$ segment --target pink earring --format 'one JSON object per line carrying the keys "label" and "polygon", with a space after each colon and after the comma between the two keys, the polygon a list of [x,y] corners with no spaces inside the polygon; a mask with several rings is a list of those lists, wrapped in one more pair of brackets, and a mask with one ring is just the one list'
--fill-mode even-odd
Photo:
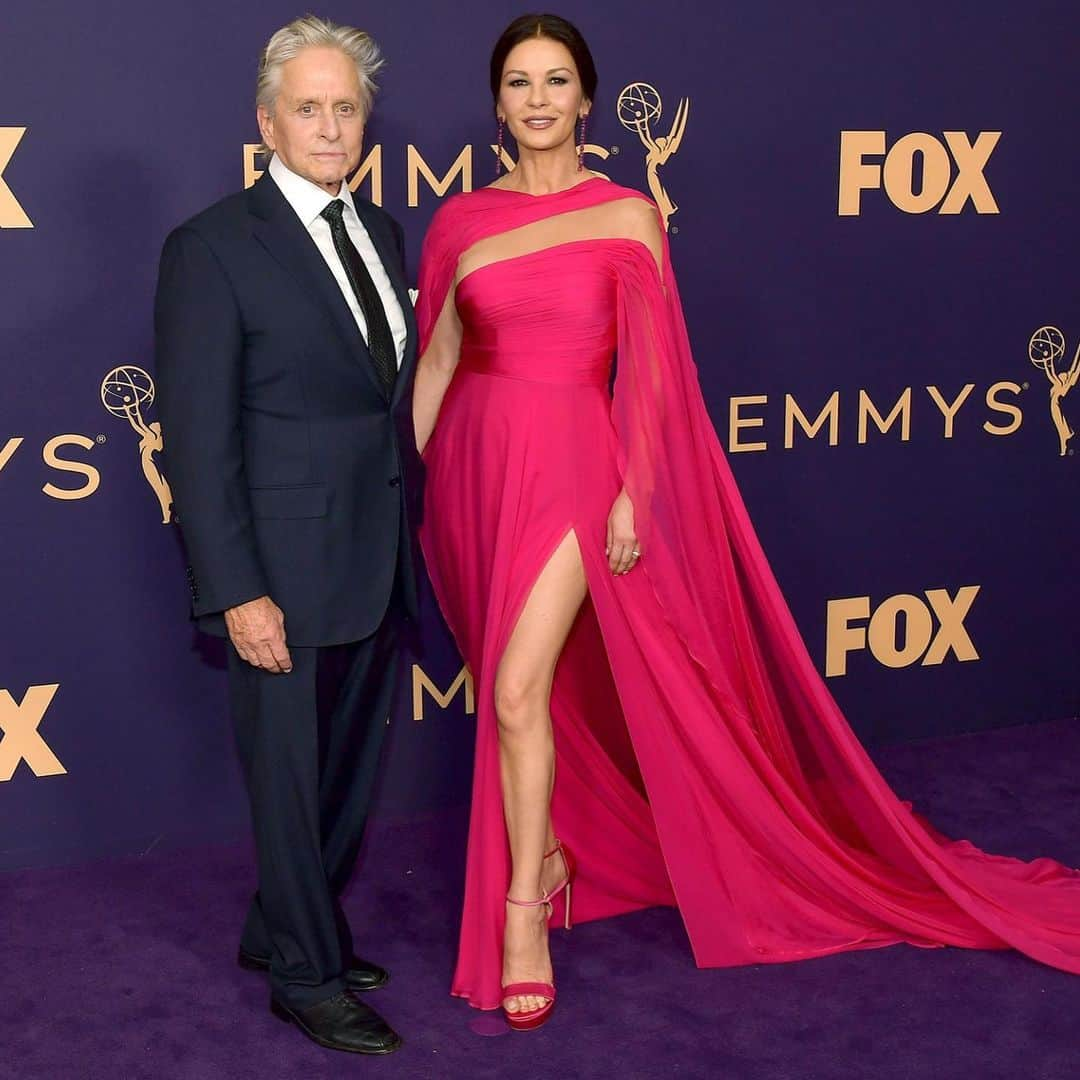
{"label": "pink earring", "polygon": [[499,117],[498,120],[497,146],[496,177],[500,176],[502,171],[503,151],[504,129],[505,126],[503,118]]}
{"label": "pink earring", "polygon": [[581,117],[580,141],[577,153],[578,160],[577,171],[580,172],[584,170],[584,160],[586,140],[586,121],[587,113]]}

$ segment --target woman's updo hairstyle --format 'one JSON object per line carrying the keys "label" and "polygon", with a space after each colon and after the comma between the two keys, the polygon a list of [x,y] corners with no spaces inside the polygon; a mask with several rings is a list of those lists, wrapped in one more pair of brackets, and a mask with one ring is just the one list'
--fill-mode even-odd
{"label": "woman's updo hairstyle", "polygon": [[562,43],[570,53],[578,70],[585,96],[592,103],[595,99],[598,79],[594,61],[585,39],[575,26],[561,17],[549,14],[529,14],[518,17],[507,27],[494,46],[490,64],[490,78],[493,97],[497,103],[502,80],[503,70],[508,54],[519,44],[532,38],[545,38]]}

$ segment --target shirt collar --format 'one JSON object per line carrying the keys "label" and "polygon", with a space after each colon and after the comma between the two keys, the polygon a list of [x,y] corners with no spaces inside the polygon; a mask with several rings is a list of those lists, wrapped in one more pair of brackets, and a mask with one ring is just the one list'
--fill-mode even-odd
{"label": "shirt collar", "polygon": [[343,202],[346,208],[356,215],[355,205],[347,183],[343,181],[337,195],[333,196],[324,189],[295,173],[282,163],[278,156],[274,154],[267,169],[286,200],[292,207],[306,228],[310,228],[330,202],[337,198]]}

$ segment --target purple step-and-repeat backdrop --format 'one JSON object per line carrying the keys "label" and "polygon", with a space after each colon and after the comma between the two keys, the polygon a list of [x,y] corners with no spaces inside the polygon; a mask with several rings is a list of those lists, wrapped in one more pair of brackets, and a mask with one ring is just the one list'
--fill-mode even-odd
{"label": "purple step-and-repeat backdrop", "polygon": [[[706,400],[811,652],[859,734],[870,743],[1077,715],[1080,433],[1080,296],[1077,273],[1080,82],[1074,77],[1080,7],[1041,0],[827,6],[772,0],[719,5],[703,0],[569,0],[560,11],[580,24],[595,51],[602,80],[590,131],[590,166],[654,195],[664,208]],[[153,396],[151,305],[159,246],[171,226],[259,174],[252,98],[256,56],[270,32],[300,12],[281,0],[156,5],[109,0],[92,5],[9,4],[0,18],[0,300],[4,369],[0,431],[0,867],[55,863],[243,833],[247,817],[227,723],[222,655],[187,624],[187,592]],[[388,208],[405,226],[414,278],[421,236],[442,197],[492,180],[494,125],[485,69],[491,43],[520,6],[495,0],[452,5],[418,2],[327,6],[321,14],[370,29],[389,57],[356,189]],[[414,666],[395,715],[378,811],[388,816],[462,805],[468,793],[473,689],[430,603],[423,663]]]}

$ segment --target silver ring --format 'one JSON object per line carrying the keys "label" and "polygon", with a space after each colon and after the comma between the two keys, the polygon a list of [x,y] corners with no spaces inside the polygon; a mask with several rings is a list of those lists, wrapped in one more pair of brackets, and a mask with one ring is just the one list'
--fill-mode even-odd
{"label": "silver ring", "polygon": [[640,553],[637,549],[632,551],[632,556],[635,557],[640,557]]}

